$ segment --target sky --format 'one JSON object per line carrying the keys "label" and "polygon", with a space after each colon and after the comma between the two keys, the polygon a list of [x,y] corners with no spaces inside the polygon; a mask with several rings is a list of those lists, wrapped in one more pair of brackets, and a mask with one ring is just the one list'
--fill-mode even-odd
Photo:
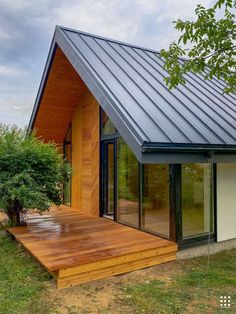
{"label": "sky", "polygon": [[200,3],[207,7],[211,4],[212,0],[84,0],[0,0],[0,123],[15,124],[22,127],[28,124],[45,64],[56,24],[124,41],[159,50],[163,48],[168,48],[169,44],[177,38],[178,34],[173,27],[173,21],[179,18],[186,19],[193,19],[195,6]]}

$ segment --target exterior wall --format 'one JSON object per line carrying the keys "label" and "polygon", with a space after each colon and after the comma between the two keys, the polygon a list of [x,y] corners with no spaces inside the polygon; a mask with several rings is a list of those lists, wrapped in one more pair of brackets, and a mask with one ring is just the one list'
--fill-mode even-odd
{"label": "exterior wall", "polygon": [[71,206],[80,210],[80,211],[99,216],[99,106],[96,100],[87,89],[80,99],[72,121],[72,187]]}
{"label": "exterior wall", "polygon": [[236,238],[236,164],[218,164],[217,167],[217,240],[220,241]]}

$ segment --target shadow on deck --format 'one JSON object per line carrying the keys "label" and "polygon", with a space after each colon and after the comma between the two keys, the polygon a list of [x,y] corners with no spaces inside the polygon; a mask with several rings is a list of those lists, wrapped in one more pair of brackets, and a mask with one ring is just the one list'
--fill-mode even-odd
{"label": "shadow on deck", "polygon": [[107,219],[88,215],[70,207],[62,206],[62,210],[53,208],[48,215],[30,216],[27,221],[27,227],[23,227],[9,228],[8,230],[40,264],[48,270],[56,279],[58,288],[67,287],[74,285],[104,278],[151,266],[175,260],[176,258],[177,245],[170,241],[117,223]]}

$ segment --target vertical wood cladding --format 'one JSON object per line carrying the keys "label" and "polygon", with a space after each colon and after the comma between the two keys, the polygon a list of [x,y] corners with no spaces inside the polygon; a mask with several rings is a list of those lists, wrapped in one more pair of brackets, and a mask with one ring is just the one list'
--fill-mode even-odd
{"label": "vertical wood cladding", "polygon": [[72,179],[72,207],[79,209],[80,211],[90,213],[99,217],[99,106],[96,100],[90,92],[87,89],[83,94],[80,99],[74,116],[72,120],[72,170],[73,174]]}

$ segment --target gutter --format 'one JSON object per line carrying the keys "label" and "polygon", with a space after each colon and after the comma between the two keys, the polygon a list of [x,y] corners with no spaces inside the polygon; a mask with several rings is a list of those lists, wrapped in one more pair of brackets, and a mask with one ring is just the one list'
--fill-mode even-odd
{"label": "gutter", "polygon": [[218,144],[220,145],[208,144],[192,144],[160,143],[156,143],[144,142],[141,147],[142,152],[145,153],[165,152],[174,153],[178,152],[185,153],[193,152],[198,153],[204,152],[207,153],[212,154],[212,152],[231,153],[236,153],[236,145]]}

